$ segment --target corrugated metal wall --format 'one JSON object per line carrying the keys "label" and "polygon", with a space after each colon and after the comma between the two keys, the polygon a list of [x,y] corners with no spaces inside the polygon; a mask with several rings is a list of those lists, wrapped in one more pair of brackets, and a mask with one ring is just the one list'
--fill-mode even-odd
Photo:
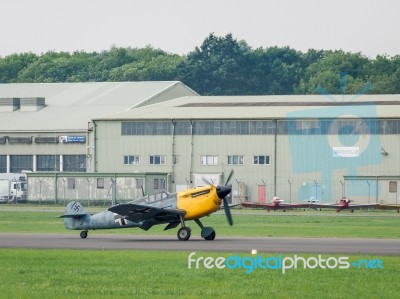
{"label": "corrugated metal wall", "polygon": [[[360,135],[354,140],[342,140],[336,135],[300,135],[296,134],[260,135],[176,135],[121,136],[121,121],[97,121],[97,152],[97,170],[103,172],[164,172],[170,174],[168,190],[175,191],[177,186],[188,186],[193,179],[193,173],[212,173],[226,175],[234,168],[232,182],[234,199],[239,196],[239,183],[245,183],[247,198],[252,201],[257,201],[259,185],[266,185],[266,201],[271,201],[275,195],[288,202],[295,202],[309,200],[314,197],[322,202],[336,202],[344,195],[355,198],[358,203],[368,203],[371,199],[371,193],[376,193],[375,187],[368,187],[367,183],[357,186],[344,181],[344,176],[398,174],[400,167],[400,159],[398,153],[400,146],[400,135]],[[344,146],[346,142],[350,142],[351,146],[359,149],[354,157],[336,157],[333,148]],[[123,165],[123,155],[134,155],[141,155],[141,163],[137,165]],[[218,155],[218,165],[201,165],[200,155]],[[155,154],[167,156],[165,165],[149,165],[148,157]],[[254,165],[253,160],[254,155],[266,155],[270,157],[270,165]],[[228,165],[228,155],[244,155],[244,165]],[[379,200],[383,200],[387,203],[394,201],[382,191],[379,196]],[[172,165],[172,155],[178,155],[178,164]],[[382,154],[383,147],[387,155]]]}

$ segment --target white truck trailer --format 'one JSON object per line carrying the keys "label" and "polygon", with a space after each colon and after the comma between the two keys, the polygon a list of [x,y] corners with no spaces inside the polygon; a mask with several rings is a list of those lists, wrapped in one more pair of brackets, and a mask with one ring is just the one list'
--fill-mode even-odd
{"label": "white truck trailer", "polygon": [[26,175],[22,174],[12,174],[8,173],[6,174],[0,174],[0,203],[21,203],[27,201],[27,188]]}

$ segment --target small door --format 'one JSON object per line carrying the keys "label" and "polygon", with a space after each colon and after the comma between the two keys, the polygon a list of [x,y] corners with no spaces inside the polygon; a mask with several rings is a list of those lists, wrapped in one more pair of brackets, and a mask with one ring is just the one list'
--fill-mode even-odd
{"label": "small door", "polygon": [[399,191],[398,188],[398,182],[396,181],[389,181],[389,194],[388,199],[389,199],[387,203],[393,204],[397,204],[399,203],[398,196]]}
{"label": "small door", "polygon": [[265,203],[266,199],[266,185],[258,185],[258,202],[261,203]]}

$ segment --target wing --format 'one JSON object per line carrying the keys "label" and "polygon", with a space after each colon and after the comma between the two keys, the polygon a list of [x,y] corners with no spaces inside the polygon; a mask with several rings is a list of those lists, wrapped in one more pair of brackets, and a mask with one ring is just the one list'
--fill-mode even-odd
{"label": "wing", "polygon": [[397,210],[398,214],[400,211],[400,205],[398,204],[380,204],[379,207],[380,209],[391,210]]}
{"label": "wing", "polygon": [[318,208],[326,208],[337,209],[342,207],[338,204],[320,204],[310,203],[309,206],[311,208],[317,209]]}
{"label": "wing", "polygon": [[270,209],[274,207],[272,204],[259,203],[249,202],[244,202],[240,204],[244,207],[255,208],[259,208]]}
{"label": "wing", "polygon": [[374,204],[350,204],[349,207],[351,209],[367,209],[376,207],[376,208],[380,205],[376,203]]}
{"label": "wing", "polygon": [[280,206],[286,208],[309,208],[310,206],[310,204],[306,203],[302,204],[304,203],[295,204],[297,203],[292,204],[290,203],[281,203]]}
{"label": "wing", "polygon": [[366,209],[379,206],[379,204],[349,204],[349,206],[348,207],[344,207],[339,204],[317,204],[311,203],[310,206],[312,208],[323,208],[342,209],[347,209],[351,210],[358,209]]}
{"label": "wing", "polygon": [[176,209],[162,208],[145,205],[141,205],[137,204],[127,203],[128,204],[123,204],[115,205],[107,210],[120,215],[125,217],[124,218],[130,221],[137,223],[142,223],[139,227],[145,230],[150,229],[153,225],[165,223],[175,223],[180,221],[180,216],[184,216],[187,211]]}

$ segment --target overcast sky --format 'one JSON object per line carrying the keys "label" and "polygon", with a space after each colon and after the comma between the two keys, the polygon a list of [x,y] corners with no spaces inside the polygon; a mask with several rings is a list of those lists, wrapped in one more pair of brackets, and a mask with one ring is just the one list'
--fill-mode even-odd
{"label": "overcast sky", "polygon": [[287,46],[304,52],[311,48],[318,49],[339,49],[352,52],[360,52],[369,57],[385,54],[392,56],[400,54],[400,0],[245,0],[63,0],[0,0],[0,57],[14,53],[31,52],[39,54],[52,50],[57,52],[82,50],[86,52],[108,50],[113,45],[120,47],[141,47],[151,45],[171,53],[186,54],[195,49],[212,32],[221,37],[231,32],[237,40],[244,39],[252,48],[278,46]]}

